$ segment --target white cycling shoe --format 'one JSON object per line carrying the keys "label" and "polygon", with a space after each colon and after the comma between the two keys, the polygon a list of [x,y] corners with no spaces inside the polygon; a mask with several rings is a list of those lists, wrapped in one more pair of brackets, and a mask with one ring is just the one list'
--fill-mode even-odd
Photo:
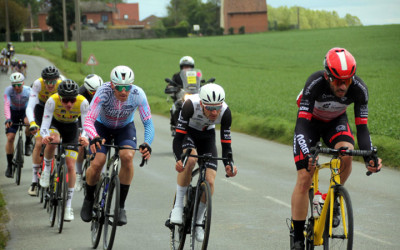
{"label": "white cycling shoe", "polygon": [[183,208],[181,207],[174,207],[171,212],[170,221],[170,223],[177,224],[182,224],[182,222]]}
{"label": "white cycling shoe", "polygon": [[195,233],[196,241],[201,242],[203,242],[204,238],[204,229],[202,227],[198,226],[195,229]]}
{"label": "white cycling shoe", "polygon": [[49,187],[50,177],[50,173],[49,173],[45,171],[43,171],[40,178],[40,186],[44,188],[45,188]]}
{"label": "white cycling shoe", "polygon": [[74,217],[73,208],[69,207],[65,207],[64,216],[64,221],[70,221],[74,220]]}
{"label": "white cycling shoe", "polygon": [[75,191],[79,191],[78,192],[82,190],[83,186],[84,182],[83,184],[82,175],[80,174],[76,174],[76,179],[75,188],[74,186]]}

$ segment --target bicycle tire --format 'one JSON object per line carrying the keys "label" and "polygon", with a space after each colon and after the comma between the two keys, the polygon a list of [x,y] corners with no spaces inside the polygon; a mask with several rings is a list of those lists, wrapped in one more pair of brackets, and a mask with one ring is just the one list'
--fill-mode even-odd
{"label": "bicycle tire", "polygon": [[[185,243],[187,231],[186,226],[187,228],[187,222],[186,224],[185,222],[180,225],[173,224],[169,224],[170,232],[170,249],[173,250],[183,250]],[[190,185],[185,196],[184,205],[184,210],[188,211],[188,196],[187,194],[191,187]],[[173,208],[174,207],[176,200],[176,193],[175,195],[173,204]],[[183,220],[185,220],[186,215],[183,215]]]}
{"label": "bicycle tire", "polygon": [[95,215],[97,215],[92,218],[91,225],[91,236],[92,248],[95,249],[97,248],[100,241],[103,226],[104,222],[104,201],[102,198],[104,192],[106,187],[106,181],[109,180],[105,178],[101,178],[101,179],[98,183],[96,188],[95,195],[93,210]]}
{"label": "bicycle tire", "polygon": [[119,212],[120,206],[119,208],[120,196],[120,183],[118,175],[111,176],[111,179],[108,188],[106,201],[105,212],[104,226],[103,233],[103,249],[108,250],[112,249],[115,237],[118,222],[119,218]]}
{"label": "bicycle tire", "polygon": [[52,174],[51,175],[50,182],[48,190],[48,205],[47,203],[50,221],[50,226],[53,227],[55,223],[56,217],[57,204],[56,197],[56,192],[58,184],[57,184],[56,180],[58,175],[57,171],[53,171],[56,173]]}
{"label": "bicycle tire", "polygon": [[56,193],[57,193],[57,212],[58,232],[62,233],[64,222],[65,208],[67,199],[68,191],[67,173],[67,169],[65,165],[62,165],[60,171],[59,178],[59,182],[57,185],[58,189]]}
{"label": "bicycle tire", "polygon": [[[191,232],[191,236],[190,249],[194,250],[197,249],[206,250],[208,245],[210,230],[211,222],[212,208],[211,189],[208,182],[204,180],[201,184],[199,188],[199,194],[196,198],[193,215],[192,214]],[[204,229],[204,238],[202,242],[197,242],[196,237],[195,230],[198,225],[197,222],[197,217],[199,205],[203,194],[205,195],[205,199],[206,207],[205,213],[203,221],[201,225]]]}
{"label": "bicycle tire", "polygon": [[344,234],[343,220],[343,216],[340,212],[340,221],[339,226],[332,228],[332,236],[329,236],[329,214],[327,217],[323,236],[324,242],[323,247],[324,245],[324,250],[331,249],[346,249],[351,250],[353,246],[354,232],[354,222],[352,205],[349,193],[345,188],[345,187],[340,185],[335,187],[334,194],[334,200],[338,199],[343,198],[343,202],[344,203],[340,202],[340,208],[344,207],[347,232],[347,239]]}
{"label": "bicycle tire", "polygon": [[305,226],[305,244],[306,250],[314,250],[314,226],[313,207],[314,190],[315,189],[311,188],[309,190],[309,205],[308,212],[309,216],[307,222]]}
{"label": "bicycle tire", "polygon": [[16,184],[19,185],[20,185],[21,177],[21,170],[23,166],[22,166],[24,161],[23,154],[23,143],[21,135],[18,140],[17,146],[16,157],[16,177],[15,175],[16,180]]}

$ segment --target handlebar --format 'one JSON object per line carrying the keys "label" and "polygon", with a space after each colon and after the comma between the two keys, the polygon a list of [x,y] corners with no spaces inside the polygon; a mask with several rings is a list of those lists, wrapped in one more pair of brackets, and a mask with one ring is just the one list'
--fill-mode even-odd
{"label": "handlebar", "polygon": [[[338,149],[324,148],[321,147],[323,143],[319,142],[318,142],[315,147],[310,148],[311,156],[312,160],[313,158],[312,164],[314,165],[316,157],[317,157],[319,153],[323,153],[334,156],[338,157],[341,156],[357,156],[368,157],[369,159],[374,161],[374,167],[377,167],[378,165],[377,148],[375,147],[374,146],[372,150],[350,150],[346,147],[342,147]],[[373,173],[371,171],[367,171],[366,175],[369,176]]]}
{"label": "handlebar", "polygon": [[[134,151],[140,150],[140,149],[128,147],[116,145],[108,144],[102,144],[102,146],[116,148],[114,149],[121,150],[121,149],[136,150]],[[143,167],[146,162],[147,165],[147,161],[146,159],[142,157],[142,160],[139,166],[142,167]]]}
{"label": "handlebar", "polygon": [[[69,147],[82,146],[81,144],[77,143],[64,143],[60,142],[58,143],[54,142],[50,142],[50,144],[55,145],[61,145],[67,148]],[[40,153],[40,157],[43,157],[45,148],[46,148],[46,144],[42,144],[42,147]]]}

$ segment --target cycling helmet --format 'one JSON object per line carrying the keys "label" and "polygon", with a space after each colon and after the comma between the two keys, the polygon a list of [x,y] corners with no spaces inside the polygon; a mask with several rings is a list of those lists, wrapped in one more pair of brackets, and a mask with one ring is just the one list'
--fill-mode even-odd
{"label": "cycling helmet", "polygon": [[203,104],[208,105],[216,105],[221,104],[224,102],[225,98],[225,93],[223,88],[217,84],[213,83],[209,83],[201,87],[199,95],[201,100]]}
{"label": "cycling helmet", "polygon": [[133,83],[134,81],[134,74],[132,70],[129,67],[125,66],[116,66],[111,72],[110,76],[111,82],[115,85],[129,85]]}
{"label": "cycling helmet", "polygon": [[84,85],[85,87],[88,91],[93,92],[97,90],[103,83],[103,81],[101,77],[95,74],[89,74],[89,75],[85,77],[84,81]]}
{"label": "cycling helmet", "polygon": [[66,79],[61,82],[58,87],[58,92],[59,96],[64,97],[76,97],[78,94],[78,84],[74,82],[74,81],[70,79]]}
{"label": "cycling helmet", "polygon": [[328,51],[325,57],[324,62],[325,71],[328,77],[332,77],[343,80],[353,77],[356,71],[356,62],[353,56],[346,49],[342,48],[333,48]]}
{"label": "cycling helmet", "polygon": [[10,42],[7,43],[7,47],[9,50],[12,45],[12,43]]}
{"label": "cycling helmet", "polygon": [[195,64],[194,59],[192,57],[188,56],[185,56],[181,58],[180,61],[180,69],[184,68],[182,67],[185,66],[189,66],[193,68],[194,68]]}
{"label": "cycling helmet", "polygon": [[18,72],[14,72],[16,73],[12,73],[10,77],[10,81],[13,83],[16,83],[23,82],[25,78],[24,75]]}
{"label": "cycling helmet", "polygon": [[43,69],[41,74],[42,78],[46,80],[50,79],[54,79],[59,78],[60,75],[58,69],[56,67],[52,66],[49,66]]}

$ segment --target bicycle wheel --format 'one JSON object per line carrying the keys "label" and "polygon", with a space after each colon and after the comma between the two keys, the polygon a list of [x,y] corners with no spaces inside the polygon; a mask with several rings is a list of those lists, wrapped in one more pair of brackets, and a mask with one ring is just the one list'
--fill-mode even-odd
{"label": "bicycle wheel", "polygon": [[[173,250],[182,250],[184,247],[187,233],[189,228],[189,224],[185,220],[187,217],[185,213],[189,211],[188,196],[188,192],[191,192],[192,187],[190,185],[185,196],[184,203],[184,209],[183,222],[181,225],[171,224],[169,220],[167,221],[167,225],[171,231],[170,232],[170,249]],[[174,207],[176,199],[176,193],[175,195],[173,205]]]}
{"label": "bicycle wheel", "polygon": [[48,200],[48,205],[47,203],[48,208],[47,208],[49,213],[50,225],[52,227],[54,226],[56,218],[57,204],[57,194],[56,192],[58,185],[57,181],[56,181],[58,177],[58,171],[56,170],[55,169],[55,173],[51,175],[47,198]]}
{"label": "bicycle wheel", "polygon": [[[201,183],[198,196],[196,198],[192,219],[191,228],[191,250],[200,249],[204,250],[207,249],[210,231],[212,209],[211,194],[211,190],[208,182],[206,181]],[[205,208],[204,217],[202,222],[198,223],[197,219],[199,211],[199,205],[203,194],[205,199]],[[201,227],[204,231],[204,237],[202,242],[197,241],[196,236],[196,227]]]}
{"label": "bicycle wheel", "polygon": [[[349,193],[347,191],[343,186],[336,186],[334,193],[334,200],[336,200],[340,203],[338,207],[340,212],[337,218],[340,218],[338,227],[332,227],[332,236],[329,235],[329,227],[330,221],[328,214],[323,235],[324,243],[324,250],[331,249],[346,249],[351,250],[353,245],[354,232],[353,213],[352,206]],[[345,231],[347,232],[347,236],[345,235]]]}
{"label": "bicycle wheel", "polygon": [[15,175],[16,180],[16,184],[19,185],[20,185],[21,175],[21,169],[24,161],[23,154],[23,141],[21,135],[18,140],[16,155],[16,170],[15,168],[16,177]]}
{"label": "bicycle wheel", "polygon": [[305,245],[307,250],[313,250],[314,248],[314,226],[313,207],[314,190],[315,189],[311,188],[309,190],[309,199],[308,218],[305,227]]}
{"label": "bicycle wheel", "polygon": [[116,175],[111,177],[110,184],[109,182],[106,200],[105,215],[104,222],[103,249],[108,249],[106,250],[112,249],[116,232],[119,216],[120,188],[120,184],[119,177]]}
{"label": "bicycle wheel", "polygon": [[99,243],[101,236],[103,226],[104,222],[104,202],[103,195],[107,191],[106,188],[106,183],[108,183],[108,179],[102,178],[97,185],[95,193],[95,197],[94,202],[93,211],[95,215],[92,219],[91,224],[91,235],[92,249],[96,249]]}
{"label": "bicycle wheel", "polygon": [[64,216],[68,190],[67,173],[67,169],[65,165],[62,165],[60,170],[59,179],[57,186],[56,192],[57,196],[56,198],[57,200],[57,212],[58,232],[60,233],[62,232],[64,221]]}

